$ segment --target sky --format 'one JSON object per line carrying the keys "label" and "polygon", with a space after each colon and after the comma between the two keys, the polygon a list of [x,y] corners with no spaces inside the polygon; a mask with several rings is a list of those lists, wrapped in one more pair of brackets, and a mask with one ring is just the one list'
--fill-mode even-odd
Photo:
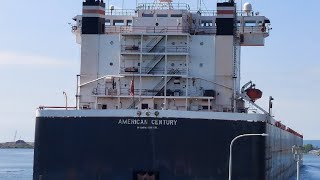
{"label": "sky", "polygon": [[[17,130],[17,137],[29,141],[34,141],[35,113],[38,106],[43,105],[64,106],[64,90],[68,96],[68,104],[75,105],[76,77],[80,68],[80,46],[75,42],[75,38],[71,31],[72,18],[81,13],[82,0],[57,1],[47,0],[29,0],[27,1],[2,1],[0,8],[0,124],[0,142],[12,141]],[[304,135],[304,139],[320,139],[320,119],[318,115],[320,99],[320,60],[319,56],[320,46],[320,38],[319,31],[320,27],[318,9],[320,5],[320,0],[309,0],[307,6],[300,1],[294,0],[290,1],[264,0],[250,0],[242,2],[249,2],[253,4],[253,9],[271,20],[272,28],[271,34],[266,40],[266,47],[243,47],[241,54],[242,84],[252,80],[263,93],[263,98],[256,103],[267,109],[269,95],[274,97],[274,111],[275,118]],[[123,6],[121,0],[110,0],[109,4],[133,10],[136,1],[126,1]],[[215,10],[216,1],[205,0],[201,9]],[[196,9],[196,0],[179,0],[191,5],[191,9]],[[137,2],[153,2],[153,0],[141,0]]]}

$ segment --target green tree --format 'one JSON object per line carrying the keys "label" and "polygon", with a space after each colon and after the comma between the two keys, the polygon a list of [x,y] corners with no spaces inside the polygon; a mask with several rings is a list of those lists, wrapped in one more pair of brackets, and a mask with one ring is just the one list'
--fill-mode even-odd
{"label": "green tree", "polygon": [[304,153],[308,153],[309,151],[314,150],[314,148],[312,144],[307,144],[303,146],[304,150]]}

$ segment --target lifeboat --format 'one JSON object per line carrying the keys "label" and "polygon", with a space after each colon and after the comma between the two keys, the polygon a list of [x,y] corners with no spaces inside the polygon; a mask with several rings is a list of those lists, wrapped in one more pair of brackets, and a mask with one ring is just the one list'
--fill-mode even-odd
{"label": "lifeboat", "polygon": [[248,96],[253,102],[261,98],[262,96],[262,91],[258,89],[253,89],[254,88],[250,89],[247,89],[246,92]]}

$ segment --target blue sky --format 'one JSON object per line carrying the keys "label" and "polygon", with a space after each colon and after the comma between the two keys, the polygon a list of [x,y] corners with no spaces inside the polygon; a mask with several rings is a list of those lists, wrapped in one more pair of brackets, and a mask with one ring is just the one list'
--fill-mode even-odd
{"label": "blue sky", "polygon": [[[0,8],[0,80],[1,85],[0,92],[0,142],[13,140],[15,130],[19,131],[17,136],[32,142],[34,138],[35,114],[36,108],[40,105],[53,105],[62,106],[64,102],[63,90],[69,95],[69,104],[74,104],[74,98],[76,87],[76,75],[79,71],[80,46],[75,43],[75,38],[71,32],[71,27],[67,24],[72,22],[74,16],[81,13],[81,0],[66,1],[38,0],[30,0],[26,1],[2,1]],[[320,99],[320,80],[320,65],[319,58],[320,44],[318,7],[320,7],[320,0],[310,0],[306,7],[302,1],[251,0],[254,10],[270,18],[273,29],[270,36],[266,41],[266,47],[247,47],[242,50],[242,83],[253,80],[264,93],[264,98],[257,103],[263,107],[267,106],[268,97],[272,95],[275,99],[274,104],[274,111],[276,119],[280,120],[290,127],[304,134],[305,139],[320,139],[320,124],[318,115]],[[207,9],[215,9],[215,1],[204,0]],[[125,2],[124,8],[134,8],[135,1]],[[110,0],[110,4],[120,7],[122,1]],[[189,1],[187,1],[195,10],[197,0]],[[153,2],[153,0],[145,1],[138,2]]]}

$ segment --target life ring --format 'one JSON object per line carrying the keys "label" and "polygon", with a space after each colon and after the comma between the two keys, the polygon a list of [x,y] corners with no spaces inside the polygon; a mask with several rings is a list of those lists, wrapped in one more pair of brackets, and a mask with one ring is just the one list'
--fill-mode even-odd
{"label": "life ring", "polygon": [[72,26],[72,30],[75,31],[77,30],[77,26]]}

